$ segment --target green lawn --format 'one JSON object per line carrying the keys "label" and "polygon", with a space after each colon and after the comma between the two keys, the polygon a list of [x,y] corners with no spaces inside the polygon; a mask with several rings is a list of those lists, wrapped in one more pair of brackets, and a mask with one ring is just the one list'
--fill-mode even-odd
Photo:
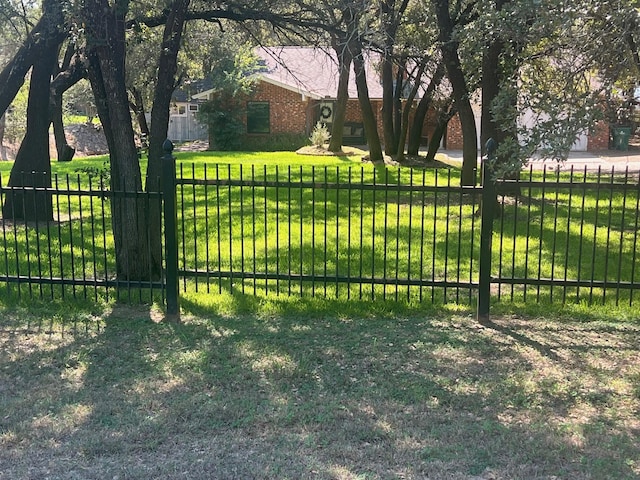
{"label": "green lawn", "polygon": [[[474,303],[473,293],[463,287],[435,288],[405,285],[419,279],[460,283],[477,283],[479,238],[478,198],[451,190],[425,191],[420,186],[458,186],[458,170],[394,168],[363,164],[359,158],[310,157],[287,153],[182,153],[178,153],[179,178],[200,180],[204,178],[221,180],[218,185],[204,185],[193,182],[178,186],[180,269],[199,273],[199,280],[185,280],[182,288],[208,292],[237,291],[267,295],[277,293],[364,298],[386,298]],[[563,301],[618,304],[630,304],[634,292],[613,286],[603,291],[598,282],[638,282],[637,254],[638,200],[637,188],[626,192],[591,189],[572,191],[554,188],[554,182],[569,180],[567,173],[559,177],[549,176],[546,187],[523,187],[517,203],[512,196],[504,196],[503,215],[495,222],[493,274],[505,277],[541,279],[539,286],[503,285],[493,295],[515,302]],[[59,218],[72,220],[37,228],[12,225],[3,231],[3,244],[8,254],[40,261],[44,249],[55,260],[32,268],[43,273],[57,277],[69,264],[82,265],[83,274],[90,278],[97,272],[114,272],[108,203],[95,197],[79,199],[74,195],[61,195]],[[105,157],[53,165],[61,175],[79,168],[102,167]],[[590,285],[565,287],[544,285],[545,279],[579,279]],[[28,264],[4,260],[4,268],[11,273],[30,271]],[[227,272],[249,271],[247,280],[206,274],[220,270]],[[71,188],[87,187],[86,175],[73,174],[70,182]],[[79,221],[97,215],[104,210],[105,222]],[[250,272],[268,273],[271,280],[254,280]],[[573,182],[593,181],[593,177],[574,175]],[[534,172],[529,180],[540,181],[542,173]],[[66,187],[66,177],[59,177],[59,184]],[[379,284],[386,277],[387,286]]]}

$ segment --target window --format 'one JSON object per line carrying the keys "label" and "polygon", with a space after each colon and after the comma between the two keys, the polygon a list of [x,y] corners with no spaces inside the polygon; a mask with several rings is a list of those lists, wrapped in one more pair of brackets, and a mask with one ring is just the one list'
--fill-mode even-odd
{"label": "window", "polygon": [[196,104],[190,104],[189,107],[189,111],[193,112],[197,112],[198,110],[198,105]]}
{"label": "window", "polygon": [[186,107],[185,105],[181,105],[173,104],[171,108],[171,114],[174,115],[185,115],[186,113]]}
{"label": "window", "polygon": [[247,133],[252,134],[257,134],[270,133],[270,110],[268,102],[247,102]]}

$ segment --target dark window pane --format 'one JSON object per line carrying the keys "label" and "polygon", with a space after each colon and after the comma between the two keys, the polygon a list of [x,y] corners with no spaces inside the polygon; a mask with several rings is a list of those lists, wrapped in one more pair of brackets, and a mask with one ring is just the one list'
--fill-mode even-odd
{"label": "dark window pane", "polygon": [[247,102],[247,132],[251,134],[262,133],[270,133],[270,123],[269,119],[270,115],[269,103],[265,102]]}

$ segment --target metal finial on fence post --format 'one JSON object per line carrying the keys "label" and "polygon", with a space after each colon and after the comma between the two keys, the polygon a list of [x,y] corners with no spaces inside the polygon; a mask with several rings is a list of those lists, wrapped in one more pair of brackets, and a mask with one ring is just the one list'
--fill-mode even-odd
{"label": "metal finial on fence post", "polygon": [[492,250],[493,221],[495,216],[495,183],[491,173],[491,161],[495,159],[495,155],[497,148],[497,142],[491,137],[485,144],[486,155],[482,160],[482,185],[481,208],[481,231],[480,252],[478,296],[477,317],[478,321],[483,322],[489,321],[490,301]]}
{"label": "metal finial on fence post", "polygon": [[166,310],[168,318],[179,319],[178,269],[177,217],[176,181],[175,162],[176,158],[172,154],[174,146],[171,141],[167,139],[162,146],[164,153],[161,160],[162,180],[162,192],[164,212],[164,229],[166,273],[165,275],[166,291]]}

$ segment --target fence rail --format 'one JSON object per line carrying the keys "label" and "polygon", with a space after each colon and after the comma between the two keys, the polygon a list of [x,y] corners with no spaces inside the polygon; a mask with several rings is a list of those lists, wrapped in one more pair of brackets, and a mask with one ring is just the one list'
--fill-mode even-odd
{"label": "fence rail", "polygon": [[[0,281],[6,290],[37,297],[114,295],[121,298],[177,303],[179,292],[238,292],[255,295],[303,295],[347,298],[472,303],[485,292],[494,301],[612,302],[634,304],[640,284],[638,268],[640,185],[637,176],[626,172],[523,172],[519,179],[472,187],[460,187],[456,171],[446,170],[392,169],[372,166],[327,168],[226,165],[179,165],[176,173],[175,160],[170,154],[165,159],[165,192],[111,192],[96,179],[86,175],[55,176],[51,188],[6,187],[0,177],[0,201],[18,192],[26,195],[40,190],[52,195],[54,218],[29,222],[1,219]],[[163,253],[164,271],[161,278],[136,282],[117,279],[110,204],[117,196],[140,199],[148,210],[165,203]],[[498,215],[487,214],[491,198],[497,199]]]}
{"label": "fence rail", "polygon": [[47,195],[52,205],[52,217],[48,218],[43,212],[40,217],[37,208],[35,217],[27,221],[12,219],[16,217],[24,217],[24,212],[12,211],[8,216],[3,214],[0,220],[0,281],[5,282],[9,291],[21,295],[55,298],[78,297],[97,299],[99,295],[114,296],[119,299],[146,301],[164,300],[164,278],[140,281],[118,279],[111,219],[111,201],[115,198],[136,198],[146,203],[160,205],[162,197],[160,193],[132,192],[113,192],[98,178],[78,174],[74,175],[54,175],[51,180],[52,187],[6,186],[0,176],[0,198],[3,206],[9,196],[31,197],[37,202]]}

